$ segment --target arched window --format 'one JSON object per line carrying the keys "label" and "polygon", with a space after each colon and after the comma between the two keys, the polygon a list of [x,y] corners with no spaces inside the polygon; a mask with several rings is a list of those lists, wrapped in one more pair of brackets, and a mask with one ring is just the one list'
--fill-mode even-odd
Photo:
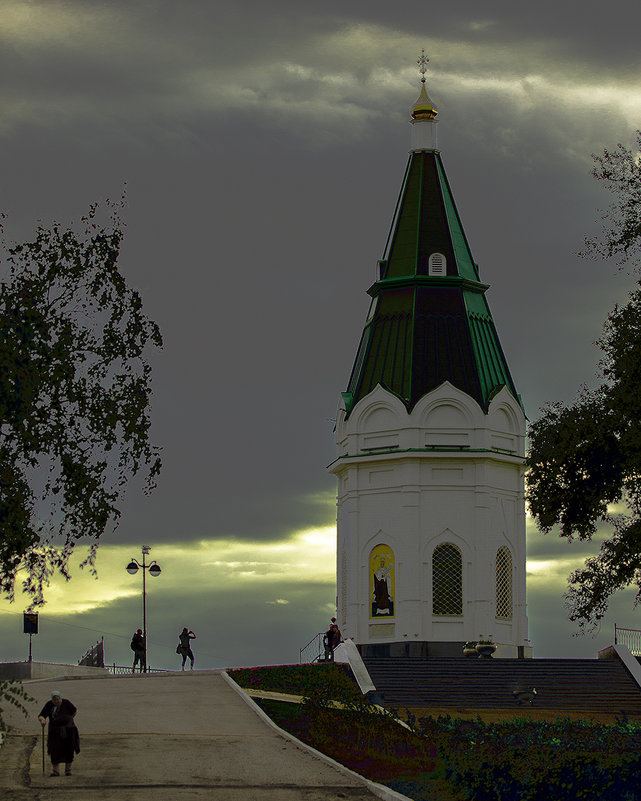
{"label": "arched window", "polygon": [[503,546],[497,550],[496,561],[496,617],[501,619],[512,620],[512,558],[511,553],[508,547]]}
{"label": "arched window", "polygon": [[435,276],[446,275],[446,257],[441,253],[434,253],[429,256],[428,265],[428,274]]}
{"label": "arched window", "polygon": [[462,556],[459,548],[450,543],[438,545],[433,554],[432,574],[433,600],[432,598],[433,615],[446,615],[459,616],[463,614],[462,593]]}

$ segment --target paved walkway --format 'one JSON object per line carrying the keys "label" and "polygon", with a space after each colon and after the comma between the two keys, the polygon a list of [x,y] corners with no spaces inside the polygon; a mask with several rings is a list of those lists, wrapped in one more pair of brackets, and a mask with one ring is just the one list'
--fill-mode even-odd
{"label": "paved walkway", "polygon": [[[263,721],[217,670],[190,673],[137,675],[92,679],[44,680],[24,682],[25,690],[36,699],[29,720],[12,711],[7,716],[16,728],[0,752],[0,798],[6,801],[158,801],[332,801],[336,799],[371,801],[377,797],[361,780],[323,761],[282,736]],[[37,714],[53,689],[58,689],[78,707],[76,719],[80,733],[81,751],[74,762],[72,777],[51,778],[48,756],[42,773],[42,744]]]}

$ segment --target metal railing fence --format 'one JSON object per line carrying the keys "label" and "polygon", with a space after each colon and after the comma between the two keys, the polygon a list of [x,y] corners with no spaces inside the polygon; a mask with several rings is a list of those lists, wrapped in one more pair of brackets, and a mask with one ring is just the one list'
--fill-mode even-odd
{"label": "metal railing fence", "polygon": [[320,632],[312,638],[309,643],[299,650],[299,663],[308,662],[310,663],[318,661],[323,653],[322,640],[325,632]]}
{"label": "metal railing fence", "polygon": [[[129,674],[133,675],[132,667],[128,666],[116,665],[114,662],[112,665],[108,665],[104,666],[109,670],[109,672],[115,675]],[[146,672],[150,673],[173,672],[166,669],[154,669],[147,666]]]}
{"label": "metal railing fence", "polygon": [[634,656],[641,656],[641,630],[618,627],[615,622],[614,627],[614,644],[620,644],[625,645]]}
{"label": "metal railing fence", "polygon": [[83,656],[78,662],[79,667],[80,666],[100,667],[99,668],[105,667],[104,658],[104,636],[96,644],[87,650]]}

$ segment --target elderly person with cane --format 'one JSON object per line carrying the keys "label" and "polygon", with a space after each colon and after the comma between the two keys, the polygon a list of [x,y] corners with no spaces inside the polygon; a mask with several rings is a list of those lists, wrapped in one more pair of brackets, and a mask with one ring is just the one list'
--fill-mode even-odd
{"label": "elderly person with cane", "polygon": [[49,721],[47,744],[47,750],[50,756],[52,767],[51,776],[60,776],[60,763],[65,762],[65,775],[71,775],[71,766],[75,753],[79,753],[79,736],[74,720],[77,710],[73,703],[63,698],[59,690],[54,690],[51,694],[51,700],[46,702],[38,717],[43,729],[44,737],[44,727],[48,717]]}

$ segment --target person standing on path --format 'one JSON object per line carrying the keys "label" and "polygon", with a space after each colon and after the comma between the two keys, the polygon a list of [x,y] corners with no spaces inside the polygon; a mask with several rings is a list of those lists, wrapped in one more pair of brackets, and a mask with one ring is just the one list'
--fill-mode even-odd
{"label": "person standing on path", "polygon": [[140,672],[146,671],[146,657],[145,638],[141,629],[139,628],[132,638],[131,647],[134,652],[134,660],[132,670],[135,674],[136,666],[139,662],[140,666]]}
{"label": "person standing on path", "polygon": [[194,655],[190,645],[190,640],[195,639],[196,637],[195,633],[185,627],[179,635],[179,644],[178,651],[176,651],[182,655],[182,669],[184,672],[187,657],[189,657],[191,665],[189,669],[193,670],[194,664]]}
{"label": "person standing on path", "polygon": [[74,753],[79,753],[79,734],[74,720],[77,709],[70,700],[62,698],[61,691],[55,690],[51,694],[51,700],[46,702],[38,717],[43,729],[48,717],[49,721],[47,744],[47,750],[50,756],[52,764],[51,776],[60,776],[60,763],[65,762],[65,776],[71,775],[71,767],[74,757]]}

